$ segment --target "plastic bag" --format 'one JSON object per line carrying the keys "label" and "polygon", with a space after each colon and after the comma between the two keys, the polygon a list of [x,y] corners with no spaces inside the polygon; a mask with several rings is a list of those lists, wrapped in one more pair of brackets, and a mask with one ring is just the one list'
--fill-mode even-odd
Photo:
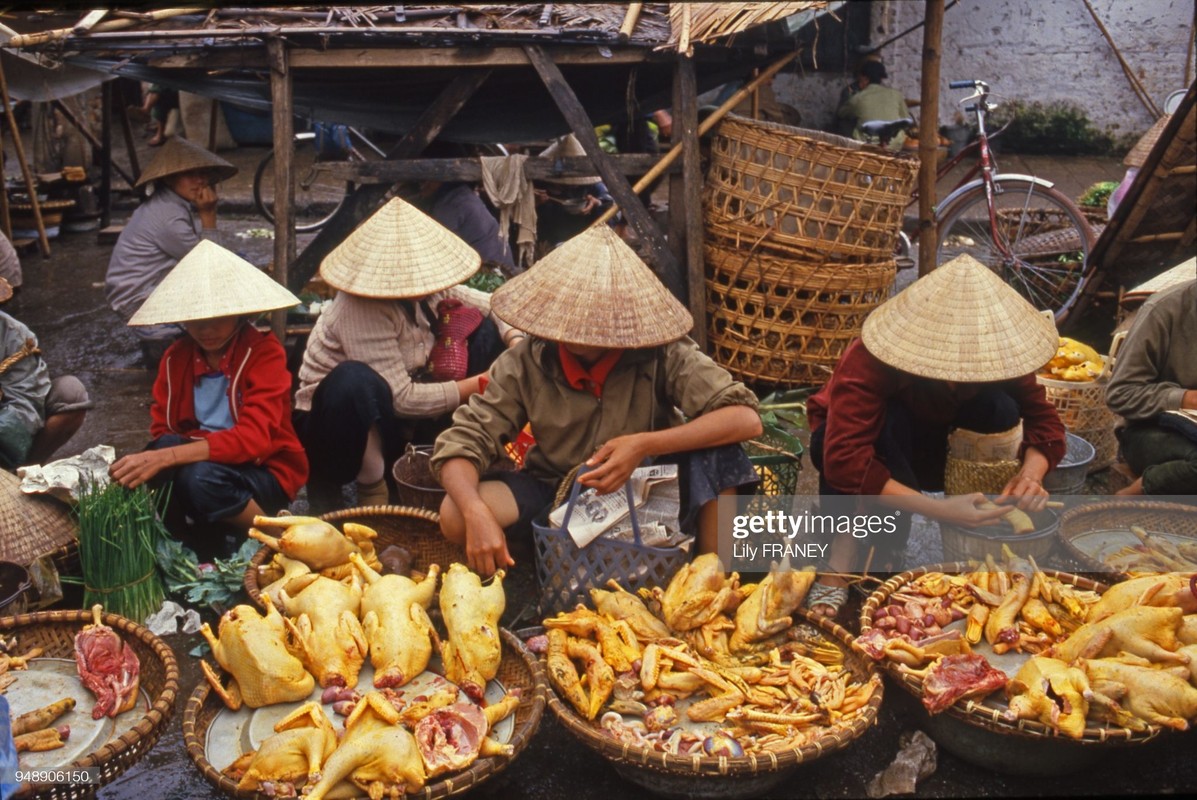
{"label": "plastic bag", "polygon": [[315,138],[315,147],[319,160],[346,160],[353,148],[348,126],[343,124],[314,122],[312,128]]}
{"label": "plastic bag", "polygon": [[37,590],[38,596],[36,600],[30,602],[30,611],[48,607],[63,599],[62,586],[58,571],[52,557],[48,555],[43,555],[29,564],[28,569],[32,585]]}

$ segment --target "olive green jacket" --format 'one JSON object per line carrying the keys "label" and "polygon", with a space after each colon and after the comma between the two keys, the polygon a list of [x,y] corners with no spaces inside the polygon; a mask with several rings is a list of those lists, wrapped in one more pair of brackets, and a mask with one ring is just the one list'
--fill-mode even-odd
{"label": "olive green jacket", "polygon": [[525,467],[531,475],[548,480],[560,480],[607,441],[620,435],[666,429],[730,404],[758,407],[756,395],[703,353],[691,339],[685,338],[659,347],[626,351],[605,381],[601,398],[569,386],[564,377],[556,343],[529,337],[502,354],[493,365],[489,386],[455,411],[452,426],[438,437],[430,465],[439,479],[441,466],[450,458],[466,458],[482,473],[504,454],[504,449],[529,421],[536,443],[525,456]]}

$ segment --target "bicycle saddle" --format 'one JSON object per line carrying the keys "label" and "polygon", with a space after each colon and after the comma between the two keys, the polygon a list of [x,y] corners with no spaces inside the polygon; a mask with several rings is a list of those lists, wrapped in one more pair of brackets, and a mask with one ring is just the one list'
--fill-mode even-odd
{"label": "bicycle saddle", "polygon": [[908,118],[893,120],[874,120],[860,123],[858,127],[862,133],[868,136],[877,138],[883,141],[891,139],[900,132],[915,126],[915,120]]}

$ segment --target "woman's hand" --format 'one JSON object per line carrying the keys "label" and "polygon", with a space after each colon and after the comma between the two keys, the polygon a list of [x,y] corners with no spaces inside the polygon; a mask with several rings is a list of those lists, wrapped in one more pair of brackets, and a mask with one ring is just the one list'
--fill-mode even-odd
{"label": "woman's hand", "polygon": [[631,434],[613,438],[602,446],[586,463],[590,470],[577,479],[583,486],[593,488],[600,494],[607,494],[621,488],[627,481],[632,473],[650,453],[645,445],[644,434]]}
{"label": "woman's hand", "polygon": [[587,194],[582,209],[582,214],[589,214],[601,205],[601,200],[593,194]]}
{"label": "woman's hand", "polygon": [[1043,486],[1040,480],[1030,475],[1019,472],[1009,481],[995,500],[996,504],[1015,505],[1024,511],[1035,512],[1043,511],[1050,496],[1048,492]]}
{"label": "woman's hand", "polygon": [[111,478],[127,489],[133,489],[148,482],[164,469],[174,465],[175,460],[169,448],[159,450],[148,450],[127,455],[116,461],[110,468],[109,473]]}
{"label": "woman's hand", "polygon": [[987,500],[984,494],[978,492],[965,495],[950,496],[935,502],[934,517],[940,521],[971,528],[993,524],[1002,518],[1008,509],[999,506],[989,509],[983,509],[976,507]]}
{"label": "woman's hand", "polygon": [[465,515],[466,533],[466,553],[468,566],[481,576],[488,577],[499,569],[514,566],[515,562],[508,551],[505,533],[489,509],[483,506]]}

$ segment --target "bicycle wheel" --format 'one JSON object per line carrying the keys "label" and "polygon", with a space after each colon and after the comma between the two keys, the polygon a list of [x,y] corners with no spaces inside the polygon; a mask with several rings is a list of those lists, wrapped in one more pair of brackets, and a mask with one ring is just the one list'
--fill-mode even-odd
{"label": "bicycle wheel", "polygon": [[995,179],[994,211],[996,219],[992,225],[984,187],[980,185],[960,197],[941,213],[938,226],[937,263],[941,264],[965,252],[990,268],[1038,309],[1051,309],[1058,324],[1063,322],[1079,296],[1088,276],[1088,258],[1095,239],[1093,230],[1069,198],[1055,190],[1021,179]]}
{"label": "bicycle wheel", "polygon": [[[343,202],[350,186],[347,182],[334,180],[328,171],[319,168],[314,147],[308,142],[297,144],[292,163],[292,180],[294,187],[294,215],[296,231],[305,232],[318,230],[335,214]],[[258,166],[254,177],[253,194],[256,209],[270,222],[274,223],[274,151],[270,150]]]}

